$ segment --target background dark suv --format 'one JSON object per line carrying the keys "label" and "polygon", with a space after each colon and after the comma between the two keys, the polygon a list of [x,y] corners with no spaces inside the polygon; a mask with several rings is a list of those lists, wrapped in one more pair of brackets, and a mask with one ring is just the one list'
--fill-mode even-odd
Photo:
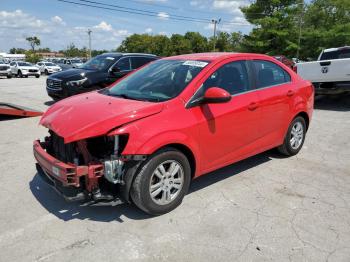
{"label": "background dark suv", "polygon": [[134,53],[105,53],[91,59],[79,67],[56,73],[48,77],[46,83],[46,87],[48,95],[55,100],[57,100],[77,94],[103,88],[136,69],[146,64],[160,58],[154,55]]}

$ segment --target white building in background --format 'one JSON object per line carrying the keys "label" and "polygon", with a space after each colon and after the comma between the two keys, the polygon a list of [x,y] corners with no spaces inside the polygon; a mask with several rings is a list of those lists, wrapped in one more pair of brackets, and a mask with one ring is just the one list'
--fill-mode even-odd
{"label": "white building in background", "polygon": [[4,53],[0,52],[0,59],[3,59],[8,61],[17,60],[25,60],[25,54],[12,54]]}

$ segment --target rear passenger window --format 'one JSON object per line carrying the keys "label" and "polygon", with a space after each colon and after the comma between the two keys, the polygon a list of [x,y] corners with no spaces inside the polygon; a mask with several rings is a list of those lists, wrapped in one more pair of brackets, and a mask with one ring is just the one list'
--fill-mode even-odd
{"label": "rear passenger window", "polygon": [[131,60],[132,69],[136,69],[150,62],[151,61],[155,60],[154,59],[146,57],[132,57]]}
{"label": "rear passenger window", "polygon": [[248,75],[245,63],[245,61],[236,61],[224,65],[212,74],[204,83],[204,91],[211,87],[219,87],[224,89],[232,95],[238,94],[249,90],[249,84]]}
{"label": "rear passenger window", "polygon": [[260,60],[254,60],[253,63],[255,74],[256,84],[256,88],[262,88],[281,84],[286,83],[291,81],[291,78],[289,74],[282,68],[278,65],[274,63],[268,61]]}

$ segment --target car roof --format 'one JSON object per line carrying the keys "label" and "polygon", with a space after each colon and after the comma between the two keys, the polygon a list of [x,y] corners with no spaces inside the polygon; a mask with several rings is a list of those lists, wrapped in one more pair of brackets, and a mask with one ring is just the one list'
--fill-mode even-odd
{"label": "car roof", "polygon": [[244,53],[224,52],[210,52],[208,53],[198,53],[181,55],[164,58],[170,60],[174,59],[189,60],[196,60],[209,61],[211,62],[228,58],[238,57],[242,57],[242,56],[247,58],[251,57],[258,58],[256,57],[265,58],[269,57],[269,56],[261,54],[249,53]]}
{"label": "car roof", "polygon": [[157,56],[153,54],[141,53],[127,53],[115,52],[112,52],[108,53],[104,53],[100,55],[103,56],[110,56],[114,57],[125,56],[142,56],[157,57]]}
{"label": "car roof", "polygon": [[326,49],[322,52],[340,51],[338,50],[341,50],[350,49],[350,46],[342,46],[344,47],[330,48]]}

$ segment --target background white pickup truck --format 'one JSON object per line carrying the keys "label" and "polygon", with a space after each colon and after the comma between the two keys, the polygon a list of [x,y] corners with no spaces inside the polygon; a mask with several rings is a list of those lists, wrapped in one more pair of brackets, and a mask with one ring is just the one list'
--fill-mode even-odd
{"label": "background white pickup truck", "polygon": [[345,46],[347,47],[333,48],[323,50],[319,56],[318,61],[300,63],[296,64],[296,70],[299,75],[303,78],[312,82],[315,88],[315,94],[338,94],[346,92],[350,92],[350,46]]}

